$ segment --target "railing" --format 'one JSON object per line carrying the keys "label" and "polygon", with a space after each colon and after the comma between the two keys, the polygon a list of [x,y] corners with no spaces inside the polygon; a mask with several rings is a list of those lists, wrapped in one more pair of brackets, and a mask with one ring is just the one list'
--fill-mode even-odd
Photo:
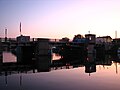
{"label": "railing", "polygon": [[[17,41],[17,38],[7,38],[7,43],[8,42]],[[59,42],[63,39],[50,39],[48,38],[50,42]],[[40,38],[30,38],[30,41],[36,41]],[[6,40],[5,38],[0,38],[1,42],[5,42]],[[73,40],[70,39],[69,41],[71,42]]]}
{"label": "railing", "polygon": [[61,40],[59,39],[50,39],[50,42],[59,42]]}

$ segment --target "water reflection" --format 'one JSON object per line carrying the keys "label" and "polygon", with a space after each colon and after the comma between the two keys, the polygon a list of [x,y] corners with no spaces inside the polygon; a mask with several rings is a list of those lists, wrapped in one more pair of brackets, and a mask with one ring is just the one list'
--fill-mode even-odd
{"label": "water reflection", "polygon": [[[92,54],[88,54],[87,59],[85,63],[85,71],[86,73],[91,73],[96,72],[96,65],[95,56]],[[89,75],[90,75],[91,74],[89,74]]]}
{"label": "water reflection", "polygon": [[[118,84],[120,79],[119,80],[119,76],[116,76],[116,78],[112,78],[116,75],[113,74],[119,74],[120,59],[118,55],[114,56],[108,55],[101,56],[96,56],[92,54],[88,54],[87,56],[80,56],[72,58],[59,58],[61,57],[57,55],[57,56],[54,55],[53,57],[47,56],[39,56],[33,59],[34,58],[30,59],[30,61],[33,63],[21,63],[26,59],[25,57],[22,61],[18,56],[17,59],[19,59],[19,62],[3,62],[3,58],[1,56],[0,63],[0,78],[1,82],[0,90],[19,89],[20,89],[21,86],[23,89],[27,89],[31,90],[35,89],[38,90],[42,89],[43,90],[47,90],[51,89],[56,90],[63,90],[67,89],[78,90],[86,90],[90,89],[103,90],[109,89],[110,90],[114,90],[112,89],[118,90],[120,89]],[[114,83],[118,83],[115,86],[117,87],[113,87],[112,84],[116,84]],[[90,78],[86,76],[90,76],[92,78]],[[27,61],[29,61],[29,60],[25,60]],[[50,72],[48,73],[45,72]],[[93,76],[94,74],[94,78]]]}
{"label": "water reflection", "polygon": [[53,53],[52,56],[52,60],[57,60],[61,59],[61,56],[58,54]]}
{"label": "water reflection", "polygon": [[10,52],[6,51],[5,50],[2,54],[4,55],[2,55],[3,57],[3,62],[16,62],[16,58],[17,59],[15,55]]}
{"label": "water reflection", "polygon": [[46,71],[47,72],[48,71],[49,73],[50,69],[51,61],[51,57],[47,56],[39,56],[41,57],[37,57],[36,63],[35,67],[36,66],[38,72],[42,72]]}
{"label": "water reflection", "polygon": [[[52,70],[63,69],[68,69],[81,67],[85,67],[85,73],[91,73],[96,72],[96,67],[97,65],[110,66],[114,63],[116,65],[116,69],[117,67],[117,64],[115,63],[120,63],[120,60],[119,55],[114,56],[108,55],[96,56],[92,54],[88,54],[87,56],[79,56],[72,58],[67,57],[67,58],[62,57],[57,54],[53,54],[52,58],[51,56],[38,56],[34,58],[34,59],[27,56],[27,57],[22,58],[19,56],[15,57],[15,55],[13,58],[13,55],[8,53],[9,52],[4,52],[4,54],[1,54],[0,63],[0,71],[1,75],[9,75],[5,73],[8,71],[11,73],[13,72],[11,71],[15,71],[19,73],[20,72],[26,72],[33,71],[33,73],[38,72],[48,72]],[[8,62],[8,60],[5,62],[4,62],[6,58],[5,57],[6,54],[7,58],[10,56],[10,61],[12,56],[12,60],[17,58],[17,59],[16,63],[15,60],[10,62]],[[119,72],[116,70],[116,74],[117,73]]]}

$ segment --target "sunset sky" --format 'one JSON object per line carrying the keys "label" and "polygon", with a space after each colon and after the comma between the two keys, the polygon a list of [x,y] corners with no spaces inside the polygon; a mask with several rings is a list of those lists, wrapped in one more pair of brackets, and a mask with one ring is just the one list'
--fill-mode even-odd
{"label": "sunset sky", "polygon": [[8,30],[8,37],[12,38],[16,38],[20,33],[19,26],[21,21],[22,29],[22,34],[25,35],[29,35],[32,37],[51,38],[60,38],[67,37],[72,39],[76,34],[81,34],[83,35],[88,33],[89,30],[91,34],[96,34],[96,36],[102,36],[109,35],[113,38],[115,38],[115,31],[117,31],[117,37],[120,37],[120,0],[0,0],[0,37],[4,37],[5,28],[9,29]]}

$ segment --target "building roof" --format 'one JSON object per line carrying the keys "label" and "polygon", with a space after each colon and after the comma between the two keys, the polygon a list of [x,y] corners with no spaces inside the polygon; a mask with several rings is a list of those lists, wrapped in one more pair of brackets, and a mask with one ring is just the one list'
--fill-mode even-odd
{"label": "building roof", "polygon": [[94,34],[85,34],[85,36],[97,36]]}
{"label": "building roof", "polygon": [[115,40],[120,40],[120,38],[114,38],[116,39],[112,39]]}
{"label": "building roof", "polygon": [[100,37],[96,37],[99,38],[108,38],[113,39],[109,36],[104,36]]}

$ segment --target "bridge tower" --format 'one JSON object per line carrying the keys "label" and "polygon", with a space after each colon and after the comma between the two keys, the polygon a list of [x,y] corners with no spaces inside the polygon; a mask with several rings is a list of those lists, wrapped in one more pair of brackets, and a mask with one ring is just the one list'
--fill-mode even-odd
{"label": "bridge tower", "polygon": [[35,56],[37,60],[36,59],[37,67],[38,71],[49,71],[49,69],[51,62],[51,54],[49,44],[49,39],[43,38],[38,38],[37,42],[36,40],[35,51]]}
{"label": "bridge tower", "polygon": [[89,40],[88,47],[87,46],[88,50],[88,54],[90,54],[95,53],[95,49],[94,48],[96,41],[96,35],[94,34],[86,34],[85,37],[86,38]]}
{"label": "bridge tower", "polygon": [[49,43],[49,39],[43,38],[38,38],[36,42],[36,46],[35,49],[36,47],[35,53],[36,55],[41,56],[46,56],[50,54],[49,51],[50,50]]}

